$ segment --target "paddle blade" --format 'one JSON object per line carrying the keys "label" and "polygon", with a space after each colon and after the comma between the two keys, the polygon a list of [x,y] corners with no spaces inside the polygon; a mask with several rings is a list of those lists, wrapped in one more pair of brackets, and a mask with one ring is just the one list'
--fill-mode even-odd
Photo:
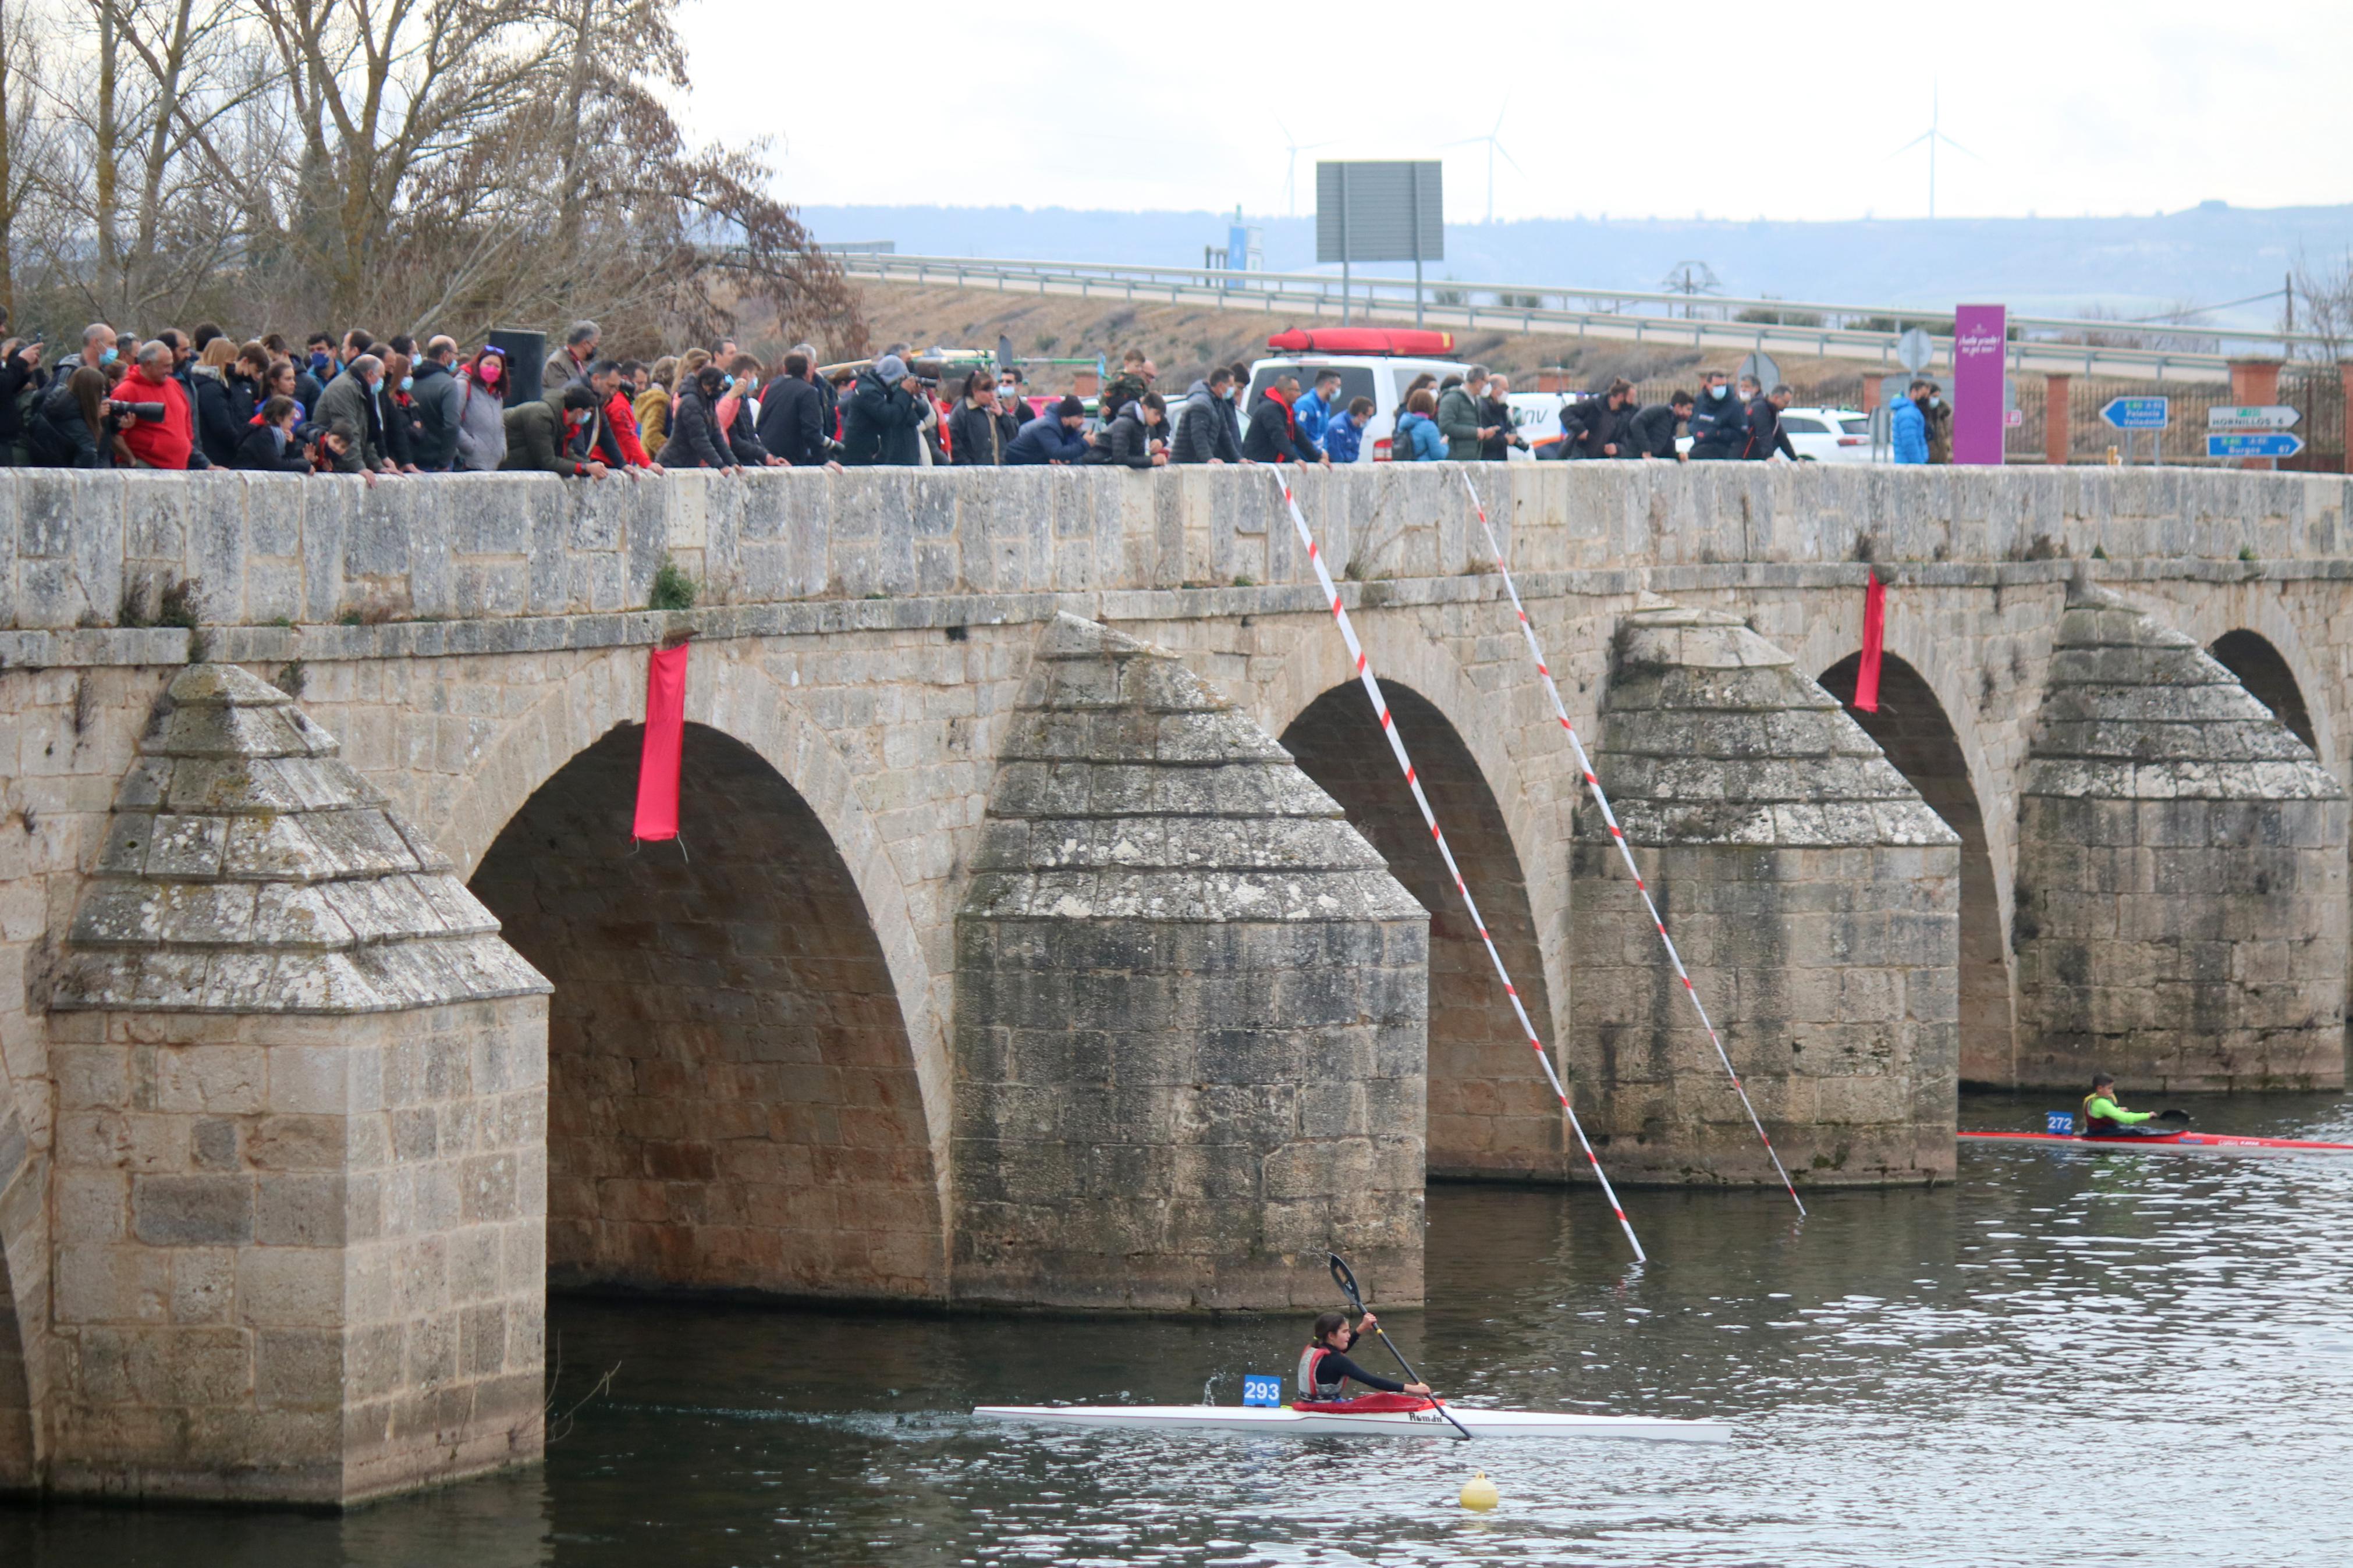
{"label": "paddle blade", "polygon": [[1327,1254],[1332,1277],[1352,1307],[1359,1311],[1363,1310],[1361,1297],[1357,1283],[1347,1263],[1336,1253]]}
{"label": "paddle blade", "polygon": [[2188,1111],[2177,1108],[2168,1108],[2159,1112],[2158,1118],[2162,1121],[2178,1121],[2186,1123],[2191,1120]]}

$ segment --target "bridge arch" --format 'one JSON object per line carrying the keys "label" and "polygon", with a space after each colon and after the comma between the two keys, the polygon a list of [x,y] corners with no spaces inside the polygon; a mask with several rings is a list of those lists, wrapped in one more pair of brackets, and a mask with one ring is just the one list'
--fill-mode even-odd
{"label": "bridge arch", "polygon": [[[1393,758],[1366,691],[1352,679],[1329,688],[1293,718],[1279,737],[1303,771],[1333,795],[1397,878],[1431,914],[1429,969],[1427,1167],[1433,1175],[1465,1177],[1559,1176],[1566,1170],[1561,1116],[1430,836]],[[1383,680],[1382,692],[1412,752],[1418,777],[1533,1022],[1549,1042],[1552,1021],[1546,977],[1525,870],[1500,805],[1464,738],[1434,703],[1407,685]]]}
{"label": "bridge arch", "polygon": [[1894,653],[1883,656],[1878,709],[1869,713],[1854,707],[1861,655],[1852,653],[1822,672],[1818,683],[1837,699],[1930,806],[1961,837],[1958,960],[1959,1079],[1969,1083],[2005,1084],[2017,1080],[2015,1014],[2010,953],[1988,827],[1958,734],[1931,685],[1911,663]]}
{"label": "bridge arch", "polygon": [[931,1297],[944,1292],[944,1085],[926,979],[889,856],[859,805],[847,763],[763,674],[713,657],[690,678],[680,845],[632,846],[628,837],[643,727],[643,649],[580,669],[512,726],[452,812],[448,840],[512,943],[555,983],[550,1005],[549,1266],[557,1283],[641,1289],[746,1289],[797,1295]]}
{"label": "bridge arch", "polygon": [[2240,627],[2225,633],[2211,643],[2208,651],[2236,676],[2242,687],[2319,756],[2311,710],[2293,669],[2277,648],[2262,634]]}

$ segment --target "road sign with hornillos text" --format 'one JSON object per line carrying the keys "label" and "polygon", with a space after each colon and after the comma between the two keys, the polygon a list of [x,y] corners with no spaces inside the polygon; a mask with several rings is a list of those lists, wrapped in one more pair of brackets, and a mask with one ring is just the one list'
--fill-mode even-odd
{"label": "road sign with hornillos text", "polygon": [[2244,434],[2210,434],[2206,438],[2206,456],[2211,458],[2282,458],[2294,457],[2305,449],[2302,438],[2289,432],[2274,431]]}
{"label": "road sign with hornillos text", "polygon": [[2161,396],[2120,396],[2112,400],[2100,410],[2100,417],[2113,427],[2124,430],[2157,430],[2165,428],[2169,422],[2169,398]]}
{"label": "road sign with hornillos text", "polygon": [[2207,421],[2210,432],[2289,430],[2300,422],[2300,412],[2290,405],[2216,405],[2209,408]]}

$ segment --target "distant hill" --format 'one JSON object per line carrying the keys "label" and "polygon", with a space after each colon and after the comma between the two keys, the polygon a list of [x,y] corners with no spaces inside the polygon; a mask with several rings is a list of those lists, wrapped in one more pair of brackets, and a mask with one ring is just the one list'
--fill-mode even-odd
{"label": "distant hill", "polygon": [[[1725,293],[1917,307],[1984,300],[2033,313],[2070,313],[2097,305],[2131,317],[2277,290],[2300,251],[2320,265],[2353,253],[2353,205],[2252,210],[2210,202],[2182,212],[2147,216],[1907,219],[1816,223],[1662,219],[1551,219],[1448,226],[1446,260],[1430,268],[1432,279],[1651,289],[1682,261],[1705,262]],[[1213,213],[861,205],[806,207],[802,213],[820,241],[892,240],[905,253],[1198,267],[1205,245],[1222,245],[1230,216]],[[1258,218],[1268,268],[1313,271],[1313,217]],[[2214,319],[2246,327],[2276,325],[2277,299],[2221,312]]]}

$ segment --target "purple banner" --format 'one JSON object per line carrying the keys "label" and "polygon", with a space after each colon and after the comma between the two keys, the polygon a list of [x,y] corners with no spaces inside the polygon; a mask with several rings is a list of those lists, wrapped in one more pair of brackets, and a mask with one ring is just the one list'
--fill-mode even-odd
{"label": "purple banner", "polygon": [[2000,465],[2004,460],[2004,375],[2006,347],[2006,307],[1999,305],[1964,305],[1957,308],[1955,321],[1952,460],[1955,464]]}

